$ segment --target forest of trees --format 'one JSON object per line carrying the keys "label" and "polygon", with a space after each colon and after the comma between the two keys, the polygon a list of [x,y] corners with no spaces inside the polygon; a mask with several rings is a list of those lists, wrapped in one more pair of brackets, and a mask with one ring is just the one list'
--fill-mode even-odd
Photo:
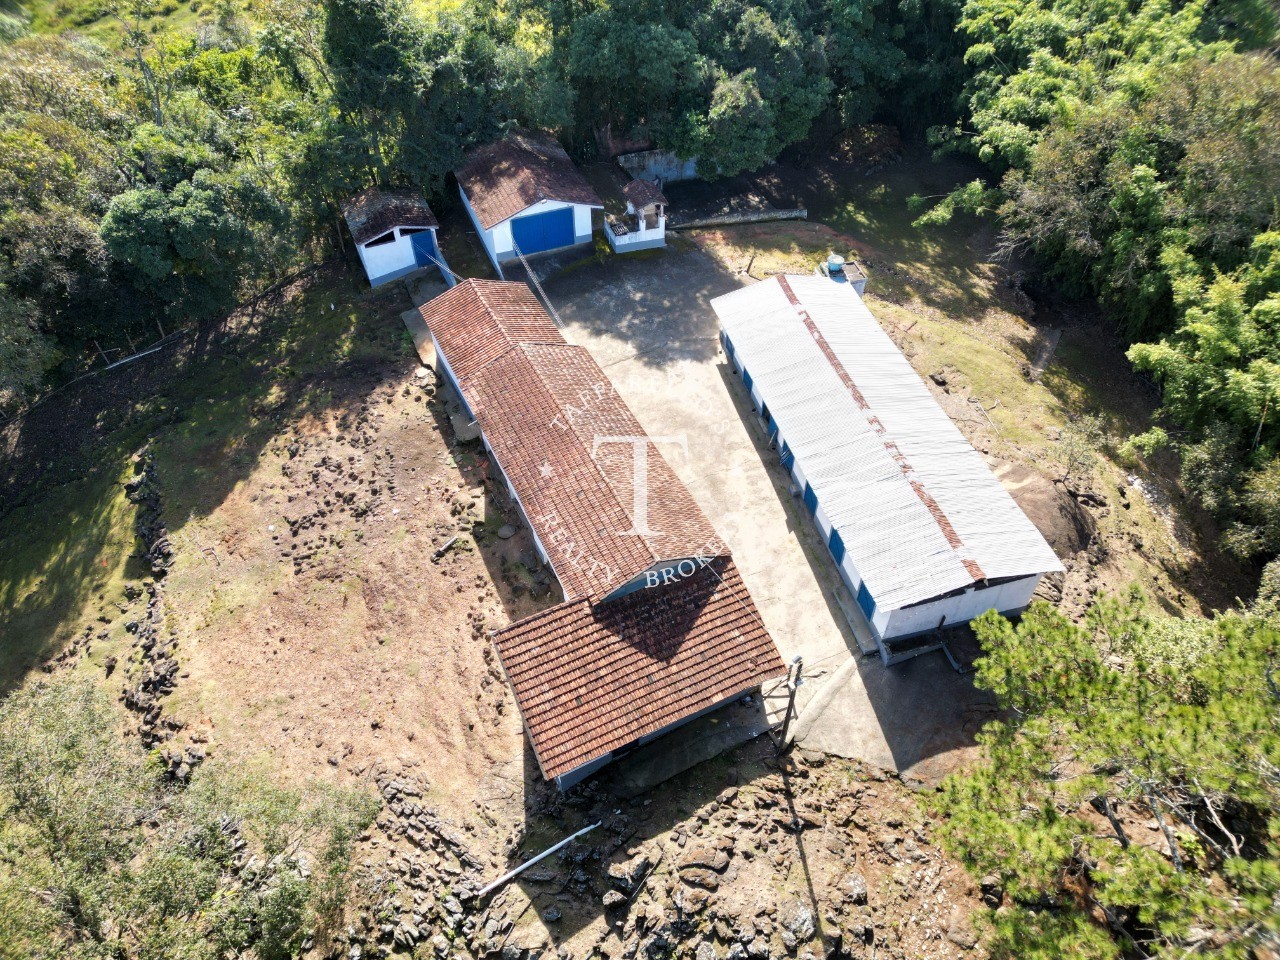
{"label": "forest of trees", "polygon": [[1252,608],[1208,619],[1176,619],[1153,612],[1137,592],[1098,602],[1078,624],[1044,603],[1036,603],[1017,625],[991,612],[974,623],[986,655],[978,662],[977,683],[997,696],[1002,716],[982,731],[983,759],[975,769],[953,776],[934,800],[949,845],[978,876],[995,876],[1011,901],[988,918],[988,945],[995,960],[1112,960],[1163,957],[1257,960],[1271,956],[1280,937],[1280,730],[1278,582],[1267,582]]}

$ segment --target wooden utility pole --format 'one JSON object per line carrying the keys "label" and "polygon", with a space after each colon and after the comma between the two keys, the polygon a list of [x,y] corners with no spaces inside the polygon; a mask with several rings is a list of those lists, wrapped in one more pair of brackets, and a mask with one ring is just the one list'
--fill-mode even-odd
{"label": "wooden utility pole", "polygon": [[803,666],[802,656],[797,655],[789,666],[787,676],[788,702],[781,732],[777,742],[777,748],[779,752],[786,748],[791,723],[795,710],[795,701],[797,689],[802,676]]}

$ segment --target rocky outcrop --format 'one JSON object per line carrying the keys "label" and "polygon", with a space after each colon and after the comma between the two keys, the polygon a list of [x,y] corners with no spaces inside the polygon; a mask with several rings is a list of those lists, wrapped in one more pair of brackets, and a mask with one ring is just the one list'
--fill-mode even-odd
{"label": "rocky outcrop", "polygon": [[[126,495],[137,507],[135,527],[139,548],[134,555],[148,565],[151,575],[138,586],[126,587],[126,598],[142,606],[141,614],[125,623],[125,630],[134,637],[125,668],[121,701],[138,719],[137,732],[146,748],[156,747],[172,739],[183,727],[182,721],[163,714],[163,702],[176,688],[180,671],[177,655],[178,636],[166,627],[163,590],[164,579],[175,559],[163,515],[163,504],[153,456],[145,449],[134,457],[136,475],[125,483]],[[169,776],[185,782],[193,770],[204,758],[204,746],[193,744],[182,750],[165,750],[162,754]],[[113,673],[116,665],[113,661],[106,669]]]}

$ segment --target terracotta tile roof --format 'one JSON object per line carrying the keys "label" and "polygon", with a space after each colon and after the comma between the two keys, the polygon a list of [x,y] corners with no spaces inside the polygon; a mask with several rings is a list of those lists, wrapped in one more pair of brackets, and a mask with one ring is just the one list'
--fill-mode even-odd
{"label": "terracotta tile roof", "polygon": [[383,191],[376,187],[371,187],[344,203],[343,213],[355,243],[361,244],[380,235],[397,226],[438,227],[438,221],[426,201],[420,193],[405,190]]}
{"label": "terracotta tile roof", "polygon": [[565,343],[562,334],[526,284],[468,279],[424,304],[419,310],[459,382],[468,379],[485,365],[521,343]]}
{"label": "terracotta tile roof", "polygon": [[529,522],[546,551],[567,598],[603,594],[618,588],[658,561],[724,552],[714,530],[654,444],[646,444],[648,534],[637,535],[633,480],[635,451],[631,442],[601,442],[610,437],[645,437],[643,429],[585,348],[564,344],[521,344],[461,383],[463,391],[501,467],[518,494]]}
{"label": "terracotta tile roof", "polygon": [[567,598],[603,594],[617,588],[658,561],[719,554],[723,549],[713,528],[655,444],[646,444],[648,532],[637,531],[633,480],[636,453],[629,442],[597,442],[609,437],[644,437],[646,433],[587,350],[568,344],[526,284],[467,280],[421,307],[421,311],[504,473],[517,492],[530,523],[548,555]]}
{"label": "terracotta tile roof", "polygon": [[504,139],[469,151],[466,163],[455,174],[482,226],[487,230],[542,200],[597,206],[603,206],[601,200],[559,144],[547,134],[517,130]]}
{"label": "terracotta tile roof", "polygon": [[651,204],[658,204],[667,205],[667,200],[656,183],[641,179],[630,180],[624,187],[622,191],[625,198],[638,208]]}
{"label": "terracotta tile roof", "polygon": [[732,560],[724,556],[679,582],[634,593],[613,602],[593,606],[586,598],[558,605],[497,632],[493,639],[545,778],[552,779],[673,723],[785,674],[786,669]]}

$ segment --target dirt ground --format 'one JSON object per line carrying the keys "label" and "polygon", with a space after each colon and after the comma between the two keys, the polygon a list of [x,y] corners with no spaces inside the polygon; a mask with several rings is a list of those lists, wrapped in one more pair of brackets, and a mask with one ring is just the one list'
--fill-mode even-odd
{"label": "dirt ground", "polygon": [[[249,754],[266,751],[295,778],[361,775],[374,763],[431,761],[433,790],[445,808],[470,795],[492,767],[522,753],[521,727],[494,665],[486,633],[536,608],[527,591],[495,587],[532,547],[524,530],[503,541],[495,534],[509,519],[487,496],[483,463],[461,450],[456,460],[443,436],[448,424],[437,420],[432,377],[417,377],[403,367],[350,397],[335,393],[331,410],[291,425],[263,450],[254,469],[207,519],[187,524],[169,585],[174,626],[188,642],[190,685],[173,706],[180,715],[207,723],[226,747]],[[454,537],[459,538],[438,562],[432,553]]]}

